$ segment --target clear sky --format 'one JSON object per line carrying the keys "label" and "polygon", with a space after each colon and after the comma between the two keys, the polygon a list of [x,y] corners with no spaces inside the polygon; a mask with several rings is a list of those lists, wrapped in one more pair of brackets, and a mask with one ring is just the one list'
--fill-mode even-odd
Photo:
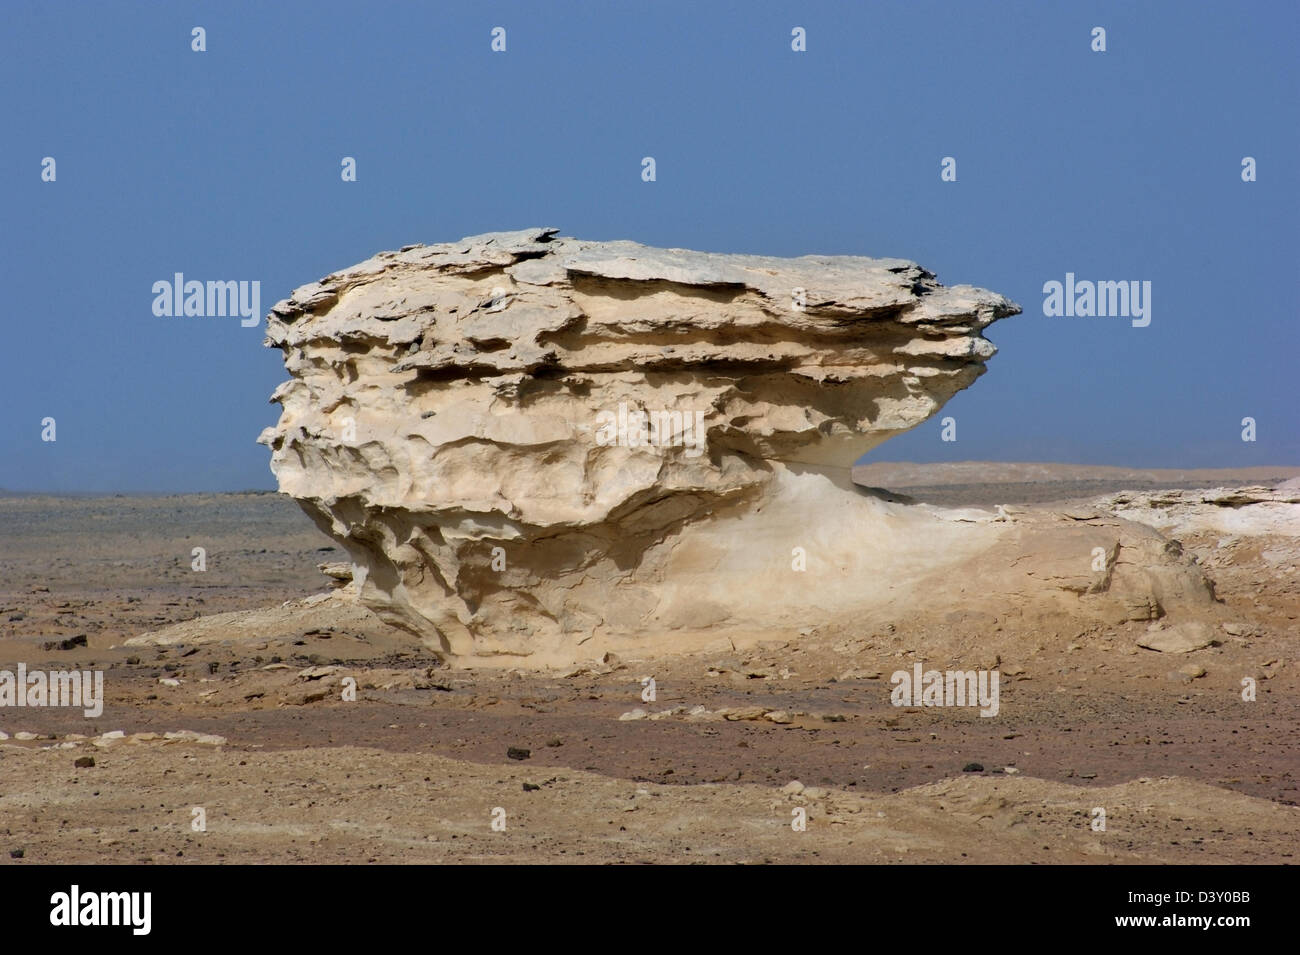
{"label": "clear sky", "polygon": [[[1000,350],[985,376],[925,425],[876,449],[871,460],[1044,460],[1157,468],[1300,464],[1297,327],[1300,285],[1299,3],[1275,2],[713,2],[350,2],[74,3],[4,0],[0,15],[0,276],[3,280],[3,367],[0,371],[0,489],[57,491],[182,491],[274,488],[267,450],[254,441],[279,412],[266,398],[285,376],[278,353],[236,318],[155,317],[152,284],[181,272],[193,280],[260,280],[262,313],[294,288],[386,249],[544,224],[583,238],[767,255],[846,254],[913,258],[947,284],[976,283],[1014,298],[1026,311],[989,330]],[[1151,282],[1151,325],[1140,329],[1125,318],[1045,317],[1043,284],[1076,279]],[[942,415],[957,418],[957,442],[940,441]],[[342,157],[356,157],[357,182],[341,181]],[[657,182],[641,181],[643,156],[656,158]],[[1242,157],[1256,159],[1257,182],[1242,182]],[[940,181],[942,158],[956,159],[956,182]],[[494,26],[506,28],[506,52],[490,50]],[[191,50],[193,27],[206,28],[206,53]],[[1241,441],[1242,418],[1256,419],[1257,441]],[[806,53],[791,50],[792,28],[806,29]],[[56,419],[56,442],[41,441],[43,418]],[[1095,26],[1106,29],[1106,52],[1091,50]],[[42,159],[54,157],[56,181],[42,181]]]}

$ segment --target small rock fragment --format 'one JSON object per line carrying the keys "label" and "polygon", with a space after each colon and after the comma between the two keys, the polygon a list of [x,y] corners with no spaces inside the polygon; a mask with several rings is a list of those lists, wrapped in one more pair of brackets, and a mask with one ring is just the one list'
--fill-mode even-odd
{"label": "small rock fragment", "polygon": [[1164,653],[1188,653],[1210,646],[1212,642],[1211,632],[1205,624],[1198,622],[1189,622],[1177,626],[1149,632],[1138,640],[1138,646]]}

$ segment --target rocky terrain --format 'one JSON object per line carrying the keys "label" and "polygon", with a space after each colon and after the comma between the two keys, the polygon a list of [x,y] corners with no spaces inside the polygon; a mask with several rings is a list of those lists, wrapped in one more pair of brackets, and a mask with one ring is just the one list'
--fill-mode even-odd
{"label": "rocky terrain", "polygon": [[[0,497],[0,862],[565,862],[1272,863],[1293,861],[1300,838],[1300,627],[1300,468],[1162,472],[1047,464],[851,465],[866,450],[927,419],[980,375],[994,350],[981,332],[1018,307],[984,289],[948,288],[910,261],[824,257],[781,260],[573,240],[537,228],[385,253],[298,290],[268,318],[268,343],[282,349],[289,378],[275,393],[282,417],[262,435],[283,494],[91,498]],[[14,705],[12,671],[102,673],[103,707]]]}
{"label": "rocky terrain", "polygon": [[[0,863],[81,862],[491,861],[616,862],[1294,862],[1300,815],[1300,675],[1295,662],[1300,600],[1300,523],[1261,519],[1259,534],[1241,521],[1258,507],[1182,502],[1182,516],[1235,514],[1240,524],[1231,534],[1199,524],[1167,529],[1214,582],[1217,607],[1226,618],[1204,648],[1179,653],[1145,648],[1165,627],[1160,620],[1085,628],[1030,624],[1012,610],[995,617],[957,605],[923,625],[905,615],[877,626],[821,627],[739,651],[725,644],[691,653],[598,658],[555,669],[452,666],[367,611],[319,570],[342,556],[290,501],[277,495],[201,495],[169,498],[0,498],[0,667],[97,668],[106,671],[104,712],[94,720],[73,709],[0,710]],[[1062,499],[1086,479],[1092,507],[1120,496],[1132,517],[1155,497],[1065,469],[1046,481],[997,465],[973,472],[932,464],[917,487],[907,466],[873,465],[872,477],[911,497],[945,487],[952,507]],[[998,666],[1003,674],[1001,710],[992,720],[965,709],[891,706],[889,674],[916,663]],[[1203,479],[1239,491],[1261,479],[1257,472],[1218,472]],[[207,571],[191,571],[191,548],[207,545]],[[1258,681],[1254,703],[1240,698],[1245,677]],[[793,808],[807,811],[807,831],[791,829]],[[1106,832],[1090,828],[1097,807],[1107,810]],[[194,807],[205,810],[206,832],[193,831]],[[656,700],[643,700],[647,675],[656,679]],[[355,703],[342,699],[348,677],[357,682]],[[497,808],[505,810],[505,831],[491,829]]]}

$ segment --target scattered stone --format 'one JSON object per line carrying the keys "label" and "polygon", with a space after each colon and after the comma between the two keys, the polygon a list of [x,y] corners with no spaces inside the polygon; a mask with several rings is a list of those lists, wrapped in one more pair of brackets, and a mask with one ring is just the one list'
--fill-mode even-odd
{"label": "scattered stone", "polygon": [[318,684],[311,687],[286,693],[282,698],[285,705],[308,705],[324,701],[332,696],[335,691],[327,685]]}
{"label": "scattered stone", "polygon": [[764,707],[758,706],[746,706],[748,707],[729,708],[724,711],[720,710],[724,714],[727,721],[745,721],[762,719],[766,711]]}
{"label": "scattered stone", "polygon": [[540,785],[525,782],[521,785],[524,792],[537,791],[540,789]]}
{"label": "scattered stone", "polygon": [[317,565],[318,569],[326,576],[331,579],[331,587],[342,587],[351,582],[353,578],[352,564],[348,562],[326,562]]}
{"label": "scattered stone", "polygon": [[1140,647],[1164,653],[1188,653],[1210,646],[1213,642],[1210,629],[1205,624],[1198,622],[1190,622],[1157,631],[1149,632],[1137,641]]}
{"label": "scattered stone", "polygon": [[317,681],[337,674],[342,667],[330,665],[322,666],[319,665],[306,668],[298,672],[296,679],[307,681]]}
{"label": "scattered stone", "polygon": [[804,792],[806,787],[801,781],[794,780],[782,787],[782,792],[788,795],[798,795]]}
{"label": "scattered stone", "polygon": [[180,741],[211,745],[224,745],[227,741],[225,737],[214,734],[201,734],[195,731],[187,730],[181,730],[164,733],[163,738],[165,742],[176,742]]}
{"label": "scattered stone", "polygon": [[970,762],[963,766],[963,772],[983,772],[985,767],[981,764],[976,762]]}
{"label": "scattered stone", "polygon": [[508,758],[516,760],[525,760],[530,758],[531,754],[530,749],[511,746],[507,751]]}
{"label": "scattered stone", "polygon": [[94,758],[91,756],[84,756],[82,757],[78,757],[74,762],[74,766],[77,768],[93,768],[96,764]]}
{"label": "scattered stone", "polygon": [[647,711],[641,708],[634,709],[623,713],[618,717],[619,721],[632,721],[646,719],[649,714]]}
{"label": "scattered stone", "polygon": [[11,849],[9,854],[11,859],[22,859],[25,855],[25,850],[21,848]]}
{"label": "scattered stone", "polygon": [[875,680],[881,678],[881,671],[872,669],[849,669],[840,674],[837,678],[837,682],[844,682],[852,680]]}
{"label": "scattered stone", "polygon": [[773,723],[781,725],[790,724],[794,722],[793,717],[787,712],[783,710],[775,710],[764,713],[764,718]]}

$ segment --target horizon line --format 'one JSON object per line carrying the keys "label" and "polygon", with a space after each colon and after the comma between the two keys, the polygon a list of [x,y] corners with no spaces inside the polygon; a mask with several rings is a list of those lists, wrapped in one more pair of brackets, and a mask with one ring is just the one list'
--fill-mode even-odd
{"label": "horizon line", "polygon": [[[1119,464],[1086,464],[1077,462],[1045,460],[1029,461],[1008,461],[992,459],[972,459],[959,461],[920,462],[916,461],[879,461],[857,462],[849,466],[850,471],[860,468],[880,465],[943,468],[964,465],[989,465],[1038,467],[1047,466],[1158,472],[1241,472],[1274,470],[1300,472],[1300,464],[1256,464],[1221,467],[1171,466],[1150,466]],[[278,488],[260,488],[189,490],[123,490],[95,489],[67,490],[0,488],[0,498],[19,497],[154,497],[209,495],[239,495],[288,494]]]}

